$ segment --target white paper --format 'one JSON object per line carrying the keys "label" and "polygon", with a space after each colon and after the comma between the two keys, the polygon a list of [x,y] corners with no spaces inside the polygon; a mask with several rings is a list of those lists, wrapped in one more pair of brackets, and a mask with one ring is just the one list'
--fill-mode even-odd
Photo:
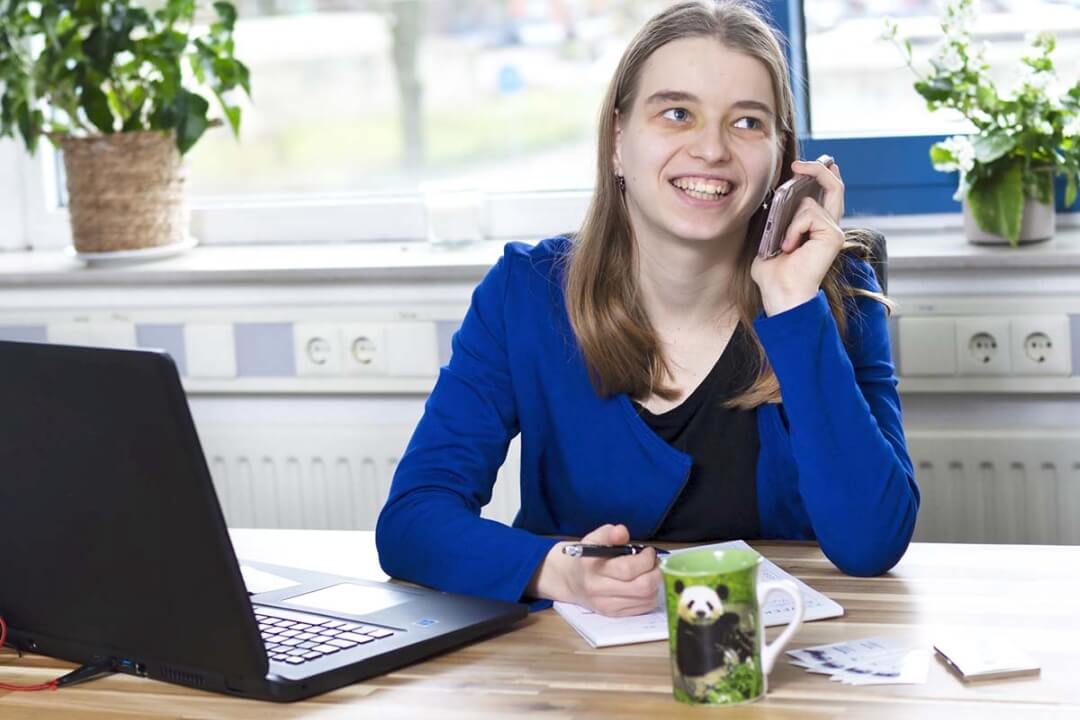
{"label": "white paper", "polygon": [[245,565],[241,565],[240,569],[246,587],[249,593],[257,594],[289,587],[300,584],[295,581]]}
{"label": "white paper", "polygon": [[[615,618],[604,616],[570,603],[554,602],[554,609],[594,647],[601,647],[662,640],[669,638],[663,592],[661,587],[657,608],[652,612],[635,616]],[[804,607],[804,622],[844,615],[843,607],[786,572],[763,556],[758,575],[759,582],[783,579],[793,580],[802,592]],[[785,593],[772,593],[762,608],[763,623],[766,627],[787,624],[793,616],[794,608],[792,601]],[[741,540],[674,550],[672,554],[701,549],[736,549],[753,550],[748,544]]]}
{"label": "white paper", "polygon": [[841,642],[798,649],[788,650],[787,654],[800,661],[801,665],[829,670],[844,668],[856,662],[899,651],[903,648],[899,643],[888,638],[875,637],[859,640]]}
{"label": "white paper", "polygon": [[832,681],[853,685],[888,684],[921,684],[927,681],[930,652],[926,649],[906,647],[897,641],[886,638],[875,637],[859,640],[842,642],[786,651],[793,659],[791,664],[801,667],[812,673],[830,675]]}

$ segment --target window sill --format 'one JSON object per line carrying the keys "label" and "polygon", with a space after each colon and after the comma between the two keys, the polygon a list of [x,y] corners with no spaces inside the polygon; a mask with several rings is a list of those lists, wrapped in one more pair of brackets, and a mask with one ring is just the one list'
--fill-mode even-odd
{"label": "window sill", "polygon": [[456,248],[436,248],[425,242],[393,243],[275,245],[223,245],[198,247],[176,257],[140,263],[84,263],[65,251],[53,250],[22,251],[0,254],[0,285],[19,286],[63,285],[68,286],[97,285],[295,283],[317,281],[471,281],[479,279],[501,254],[504,241],[486,241]]}
{"label": "window sill", "polygon": [[[436,248],[424,242],[280,245],[230,245],[202,246],[177,257],[142,263],[87,265],[59,249],[0,253],[0,287],[241,284],[254,283],[359,282],[477,282],[501,254],[505,240],[492,240],[456,248]],[[1054,270],[1080,269],[1080,226],[1060,226],[1053,240],[1019,248],[970,245],[955,228],[937,231],[899,227],[887,229],[890,275],[921,271],[985,269]],[[881,227],[888,223],[865,222],[870,227]]]}

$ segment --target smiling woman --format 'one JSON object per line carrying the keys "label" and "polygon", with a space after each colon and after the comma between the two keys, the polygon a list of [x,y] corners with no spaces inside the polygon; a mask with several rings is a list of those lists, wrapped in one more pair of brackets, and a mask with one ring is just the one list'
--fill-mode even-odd
{"label": "smiling woman", "polygon": [[[656,51],[642,70],[638,91],[622,115],[616,107],[615,144],[616,174],[626,176],[627,206],[640,243],[652,245],[663,240],[656,235],[711,238],[718,234],[741,235],[755,207],[761,204],[772,176],[778,176],[782,148],[775,131],[771,81],[765,67],[757,60],[706,37],[690,37],[671,42]],[[735,205],[728,213],[709,213],[704,223],[698,213],[677,212],[665,221],[661,204],[674,198],[691,207],[717,208],[721,205]],[[646,187],[654,179],[661,181],[660,192],[650,192]],[[673,78],[685,90],[663,89]],[[721,243],[730,250],[738,247],[741,242]],[[745,93],[749,98],[731,97],[731,93]],[[729,81],[736,76],[743,80],[737,84]],[[723,68],[721,77],[715,75],[716,68]]]}
{"label": "smiling woman", "polygon": [[[583,536],[583,543],[624,544],[631,538],[697,541],[742,538],[816,539],[838,568],[857,576],[885,572],[900,559],[912,535],[919,499],[903,434],[886,324],[886,300],[861,254],[865,233],[840,231],[844,190],[838,167],[797,161],[792,96],[780,40],[748,1],[680,2],[649,20],[622,55],[601,106],[595,194],[580,232],[528,246],[512,243],[478,288],[426,410],[398,468],[376,530],[381,562],[388,573],[441,588],[516,600],[567,600],[613,616],[652,610],[659,581],[654,551],[613,558],[571,558],[551,535]],[[768,198],[777,185],[797,174],[811,177],[824,189],[823,200],[804,199],[787,229],[779,257],[756,257]],[[511,439],[520,431],[522,440],[521,508],[511,528],[479,518]]]}

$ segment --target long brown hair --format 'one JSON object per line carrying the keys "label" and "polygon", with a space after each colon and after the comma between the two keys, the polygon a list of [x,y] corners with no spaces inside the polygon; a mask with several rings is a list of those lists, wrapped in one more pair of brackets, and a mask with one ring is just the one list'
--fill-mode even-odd
{"label": "long brown hair", "polygon": [[[637,260],[629,215],[612,167],[616,114],[629,117],[644,64],[657,49],[677,39],[706,36],[762,62],[770,74],[777,107],[777,129],[783,141],[781,172],[777,185],[792,176],[791,164],[797,157],[794,104],[785,55],[777,37],[754,5],[746,0],[709,0],[676,4],[653,17],[634,37],[621,59],[608,88],[600,111],[597,176],[594,194],[582,226],[569,251],[565,290],[568,315],[596,390],[603,398],[621,393],[640,399],[654,394],[671,401],[679,392],[665,383],[669,371],[655,330],[640,300],[636,278]],[[760,207],[751,218],[734,279],[734,295],[740,323],[746,328],[758,370],[752,384],[725,404],[746,409],[781,399],[779,385],[752,326],[762,307],[761,295],[749,273],[766,214]],[[822,285],[842,337],[846,331],[845,298],[866,294],[890,306],[884,296],[851,287],[842,280],[842,253],[827,273]],[[868,257],[871,236],[863,230],[846,230],[844,251]]]}

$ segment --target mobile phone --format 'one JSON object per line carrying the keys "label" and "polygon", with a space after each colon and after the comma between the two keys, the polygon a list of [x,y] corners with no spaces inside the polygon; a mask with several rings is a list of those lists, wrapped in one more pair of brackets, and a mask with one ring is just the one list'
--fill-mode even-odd
{"label": "mobile phone", "polygon": [[[759,245],[758,256],[765,259],[774,257],[782,252],[781,247],[788,228],[798,207],[805,197],[812,197],[819,203],[823,202],[824,189],[813,177],[802,175],[797,175],[779,186],[775,191]],[[828,167],[833,164],[833,158],[827,155],[823,155],[816,160]]]}

